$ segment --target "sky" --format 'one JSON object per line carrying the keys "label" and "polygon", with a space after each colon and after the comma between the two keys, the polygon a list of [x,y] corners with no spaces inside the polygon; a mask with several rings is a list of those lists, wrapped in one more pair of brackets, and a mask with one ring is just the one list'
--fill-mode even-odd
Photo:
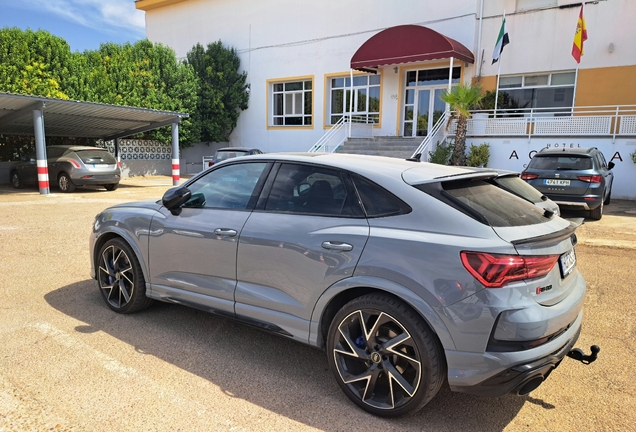
{"label": "sky", "polygon": [[25,30],[29,27],[33,30],[43,29],[63,38],[68,42],[72,51],[82,51],[98,49],[101,43],[108,42],[122,43],[129,42],[133,43],[138,40],[145,38],[145,13],[135,9],[134,0],[0,0],[0,28],[9,27],[17,27]]}

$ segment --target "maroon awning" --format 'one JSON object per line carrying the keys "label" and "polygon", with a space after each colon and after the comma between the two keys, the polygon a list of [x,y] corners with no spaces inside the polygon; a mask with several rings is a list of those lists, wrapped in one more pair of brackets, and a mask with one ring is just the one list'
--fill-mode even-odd
{"label": "maroon awning", "polygon": [[356,51],[351,60],[351,68],[362,70],[388,65],[416,62],[439,59],[444,59],[452,57],[470,63],[474,63],[474,57],[470,50],[460,43],[429,28],[416,25],[402,25],[383,30],[369,39]]}

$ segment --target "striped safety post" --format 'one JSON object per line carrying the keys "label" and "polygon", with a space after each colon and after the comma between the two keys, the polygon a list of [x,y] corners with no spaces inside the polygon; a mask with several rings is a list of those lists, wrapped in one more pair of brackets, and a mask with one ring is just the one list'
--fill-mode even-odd
{"label": "striped safety post", "polygon": [[49,194],[50,192],[49,178],[47,160],[37,160],[37,173],[39,189],[40,194]]}
{"label": "striped safety post", "polygon": [[173,186],[175,186],[179,185],[180,179],[180,168],[179,159],[172,159],[172,172]]}

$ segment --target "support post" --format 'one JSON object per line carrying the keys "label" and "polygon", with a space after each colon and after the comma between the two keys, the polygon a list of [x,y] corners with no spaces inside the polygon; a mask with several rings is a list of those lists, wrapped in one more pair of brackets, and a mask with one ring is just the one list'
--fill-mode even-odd
{"label": "support post", "polygon": [[[452,90],[452,78],[453,72],[454,58],[450,56],[449,76],[448,86],[447,90],[450,94]],[[451,112],[450,111],[450,104],[446,102],[445,107],[445,111]]]}
{"label": "support post", "polygon": [[40,108],[39,110],[33,110],[33,117],[34,131],[36,150],[36,158],[38,182],[39,190],[40,194],[47,195],[50,193],[48,169],[44,130],[44,121],[43,112]]}
{"label": "support post", "polygon": [[119,138],[116,138],[114,139],[115,155],[117,162],[118,167],[121,168],[120,147],[119,149]]}
{"label": "support post", "polygon": [[350,69],[350,91],[349,112],[349,121],[348,138],[351,138],[352,124],[353,102],[354,95],[353,84],[353,69]]}
{"label": "support post", "polygon": [[178,186],[180,182],[180,172],[179,149],[179,140],[178,123],[172,123],[172,172],[173,186]]}

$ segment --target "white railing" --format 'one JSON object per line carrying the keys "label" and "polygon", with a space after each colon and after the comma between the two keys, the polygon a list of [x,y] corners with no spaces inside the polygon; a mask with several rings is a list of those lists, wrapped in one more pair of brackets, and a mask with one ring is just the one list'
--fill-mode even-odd
{"label": "white railing", "polygon": [[424,162],[428,161],[429,157],[428,150],[432,142],[435,146],[445,140],[449,133],[447,129],[447,125],[450,117],[450,111],[445,111],[435,124],[430,134],[425,137],[413,154],[412,157],[416,157],[417,154],[420,154],[420,160]]}
{"label": "white railing", "polygon": [[[530,138],[534,136],[613,136],[636,135],[636,105],[629,106],[579,107],[540,109],[498,109],[495,116],[492,110],[488,111],[473,111],[472,116],[467,123],[467,136],[526,136]],[[456,135],[456,120],[453,121],[449,129],[449,135]],[[488,114],[488,118],[478,118],[480,114]]]}
{"label": "white railing", "polygon": [[373,128],[375,124],[374,120],[370,120],[365,116],[352,116],[344,115],[309,149],[310,153],[320,152],[321,153],[333,153],[342,145],[347,138],[373,138]]}

